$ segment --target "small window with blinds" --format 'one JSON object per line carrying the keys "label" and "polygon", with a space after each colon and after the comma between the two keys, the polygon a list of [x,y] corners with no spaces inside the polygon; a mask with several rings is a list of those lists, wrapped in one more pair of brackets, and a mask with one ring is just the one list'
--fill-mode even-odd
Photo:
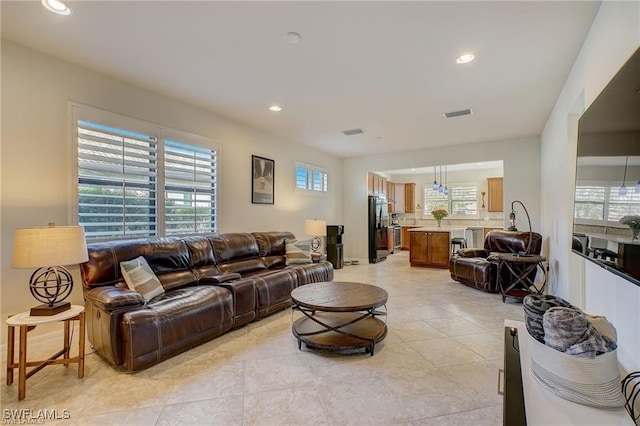
{"label": "small window with blinds", "polygon": [[217,232],[217,183],[216,179],[218,144],[210,139],[159,127],[155,125],[87,107],[74,105],[72,109],[77,151],[77,223],[84,227],[87,239],[91,240],[205,233]]}
{"label": "small window with blinds", "polygon": [[328,193],[328,174],[326,170],[319,167],[314,166],[297,162],[295,164],[295,175],[296,191],[314,193]]}

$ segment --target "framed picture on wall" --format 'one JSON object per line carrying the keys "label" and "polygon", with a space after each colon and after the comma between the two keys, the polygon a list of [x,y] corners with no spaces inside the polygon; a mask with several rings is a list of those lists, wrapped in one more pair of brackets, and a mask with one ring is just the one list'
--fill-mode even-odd
{"label": "framed picture on wall", "polygon": [[274,176],[275,164],[274,160],[268,159],[260,156],[252,155],[252,204],[274,204]]}

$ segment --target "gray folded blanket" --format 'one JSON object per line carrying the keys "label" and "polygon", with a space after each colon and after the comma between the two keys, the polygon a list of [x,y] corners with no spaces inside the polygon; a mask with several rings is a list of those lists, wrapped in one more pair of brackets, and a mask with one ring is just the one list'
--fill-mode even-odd
{"label": "gray folded blanket", "polygon": [[563,299],[552,295],[546,295],[530,294],[525,297],[523,301],[523,306],[525,317],[525,323],[529,334],[541,343],[545,343],[544,336],[545,334],[543,326],[543,316],[546,311],[553,307],[570,307],[579,310]]}
{"label": "gray folded blanket", "polygon": [[543,316],[544,344],[562,352],[580,357],[593,358],[597,355],[615,350],[617,346],[616,342],[610,338],[602,335],[582,312],[574,308],[562,307],[552,307],[545,312]]}

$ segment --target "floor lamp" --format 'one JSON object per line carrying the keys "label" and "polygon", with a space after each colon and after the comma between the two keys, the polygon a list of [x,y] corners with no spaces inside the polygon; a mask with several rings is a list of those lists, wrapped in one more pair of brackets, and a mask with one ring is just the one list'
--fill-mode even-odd
{"label": "floor lamp", "polygon": [[522,202],[518,200],[514,200],[511,204],[511,212],[509,215],[509,224],[508,231],[517,231],[516,222],[516,213],[514,208],[514,204],[517,203],[521,205],[526,215],[528,222],[529,235],[527,247],[526,252],[519,254],[522,256],[533,256],[530,252],[532,242],[533,234],[529,215],[527,210],[525,206]]}

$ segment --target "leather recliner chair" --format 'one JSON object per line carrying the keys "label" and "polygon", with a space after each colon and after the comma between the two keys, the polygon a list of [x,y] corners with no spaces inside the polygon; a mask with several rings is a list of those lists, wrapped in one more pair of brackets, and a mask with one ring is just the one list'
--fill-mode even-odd
{"label": "leather recliner chair", "polygon": [[[497,283],[497,262],[491,259],[491,253],[521,253],[526,252],[529,241],[530,232],[492,230],[486,236],[484,242],[484,249],[469,248],[458,250],[455,255],[450,258],[449,267],[452,279],[471,287],[494,293],[499,291]],[[533,232],[529,254],[541,254],[542,237],[539,233]],[[502,276],[505,281],[509,281],[509,276]]]}

